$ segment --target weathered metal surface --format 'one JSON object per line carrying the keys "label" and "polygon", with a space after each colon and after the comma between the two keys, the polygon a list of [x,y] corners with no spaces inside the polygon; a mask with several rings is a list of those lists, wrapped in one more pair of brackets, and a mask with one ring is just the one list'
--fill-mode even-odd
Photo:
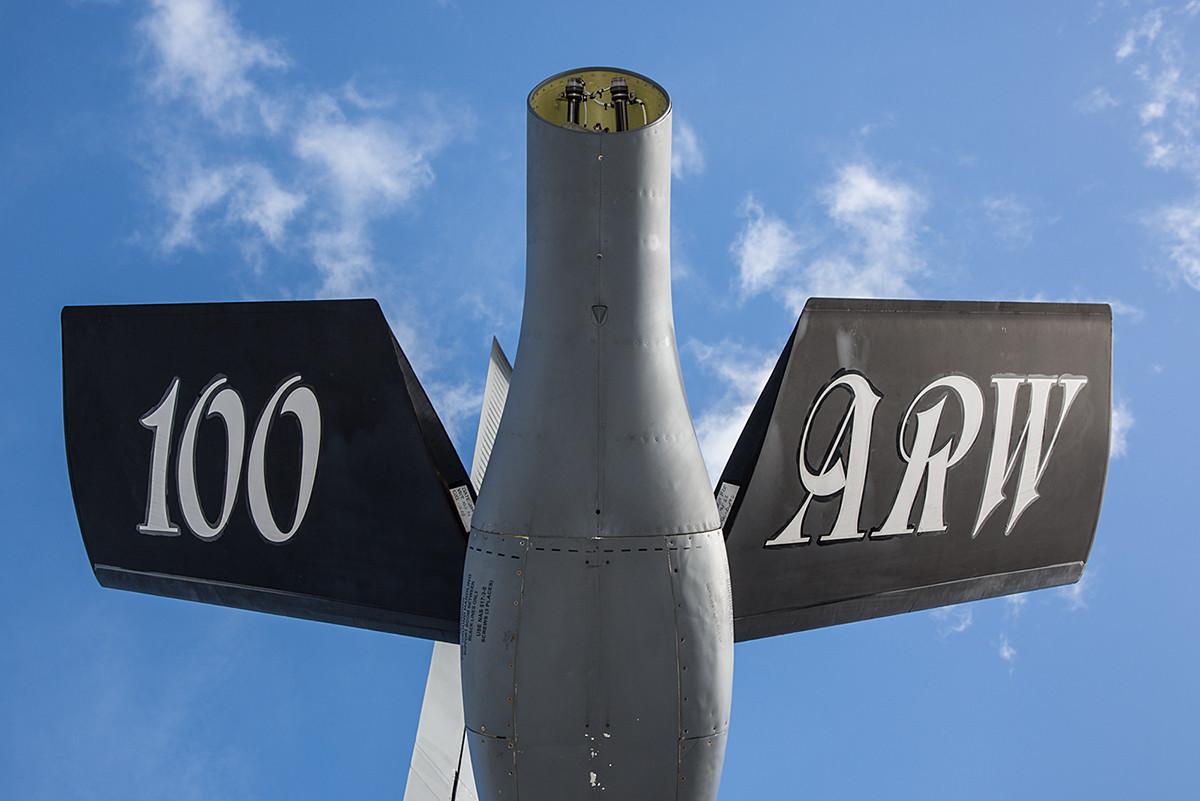
{"label": "weathered metal surface", "polygon": [[[538,799],[626,797],[712,800],[717,792],[732,683],[732,619],[727,568],[716,508],[684,396],[671,309],[669,254],[670,113],[665,91],[658,116],[627,132],[599,133],[556,124],[538,115],[533,104],[547,102],[544,89],[567,74],[548,80],[531,94],[528,134],[528,255],[525,308],[508,399],[476,508],[464,574],[462,652],[464,703],[481,797]],[[578,74],[593,76],[611,71],[582,69]]]}
{"label": "weathered metal surface", "polygon": [[598,797],[635,788],[645,798],[713,798],[729,719],[733,632],[722,536],[717,533],[644,538],[510,537],[472,532],[466,573],[462,636],[466,726],[496,749],[496,740],[512,746],[514,764],[503,763],[503,774],[479,780],[480,787],[506,787],[511,769],[521,798]]}
{"label": "weathered metal surface", "polygon": [[[525,305],[511,388],[472,525],[479,530],[515,534],[572,532],[592,536],[636,536],[707,531],[720,527],[683,390],[673,323],[669,265],[670,113],[639,129],[606,135],[554,126],[530,111],[528,130],[528,243]],[[601,325],[594,307],[604,308]]]}

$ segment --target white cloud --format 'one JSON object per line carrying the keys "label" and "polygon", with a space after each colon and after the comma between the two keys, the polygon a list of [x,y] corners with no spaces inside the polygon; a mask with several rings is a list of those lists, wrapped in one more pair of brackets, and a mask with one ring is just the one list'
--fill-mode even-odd
{"label": "white cloud", "polygon": [[1001,633],[998,648],[998,652],[1001,659],[1008,663],[1011,669],[1017,658],[1017,650],[1013,647],[1006,634]]}
{"label": "white cloud", "polygon": [[[1200,4],[1193,2],[1180,9],[1153,9],[1127,31],[1116,53],[1118,62],[1129,61],[1134,75],[1144,87],[1144,97],[1136,104],[1139,122],[1143,129],[1140,142],[1146,166],[1166,171],[1178,171],[1200,186],[1200,64],[1194,47],[1184,41],[1200,9]],[[1168,271],[1173,278],[1181,278],[1192,288],[1200,290],[1200,196],[1187,201],[1166,205],[1145,215],[1145,224],[1156,237],[1166,258]]]}
{"label": "white cloud", "polygon": [[434,176],[428,157],[442,144],[441,137],[429,128],[423,141],[413,140],[397,126],[375,117],[356,122],[349,121],[336,101],[328,95],[319,95],[310,102],[293,142],[296,155],[317,169],[331,207],[310,236],[314,260],[325,278],[321,291],[325,295],[349,295],[360,291],[360,282],[374,271],[369,224],[412,199],[416,192],[432,183]]}
{"label": "white cloud", "polygon": [[855,164],[841,169],[836,183],[826,190],[830,215],[847,236],[841,253],[810,266],[810,291],[819,294],[870,297],[898,297],[915,295],[907,280],[924,271],[924,262],[917,246],[917,220],[925,209],[926,201],[914,188],[899,181],[890,181],[865,164]]}
{"label": "white cloud", "polygon": [[1162,28],[1162,9],[1154,9],[1145,15],[1138,26],[1127,31],[1116,51],[1116,59],[1124,60],[1137,51],[1139,41],[1144,41],[1147,45],[1154,42]]}
{"label": "white cloud", "polygon": [[[483,402],[484,390],[484,377],[480,376],[478,381],[467,381],[453,384],[435,383],[427,387],[427,392],[438,414],[439,419],[453,438],[464,439],[475,434]],[[466,456],[470,456],[470,451],[462,451]]]}
{"label": "white cloud", "polygon": [[748,219],[730,249],[737,264],[740,285],[743,295],[753,295],[773,287],[786,277],[796,272],[802,248],[794,231],[780,219],[765,212],[752,195],[748,195],[739,212]]}
{"label": "white cloud", "polygon": [[1003,244],[1012,248],[1026,247],[1032,243],[1035,224],[1034,215],[1028,206],[1012,195],[985,197],[981,203],[985,217],[992,227],[995,237]]}
{"label": "white cloud", "polygon": [[1150,95],[1138,108],[1139,120],[1149,128],[1143,138],[1148,163],[1152,166],[1170,169],[1180,167],[1194,171],[1197,167],[1197,149],[1196,136],[1198,99],[1197,92],[1197,75],[1189,69],[1182,55],[1171,47],[1160,50],[1160,62],[1156,69],[1145,64],[1134,72],[1145,83]]}
{"label": "white cloud", "polygon": [[244,164],[234,169],[235,180],[228,206],[228,217],[254,227],[274,246],[278,247],[283,243],[287,224],[303,206],[306,201],[305,195],[298,192],[290,192],[281,188],[270,171],[260,164]]}
{"label": "white cloud", "polygon": [[1098,87],[1076,102],[1076,108],[1084,113],[1096,113],[1104,110],[1108,108],[1117,106],[1120,103],[1104,88]]}
{"label": "white cloud", "polygon": [[257,236],[277,249],[282,246],[288,223],[305,204],[306,199],[303,194],[283,189],[269,170],[260,164],[243,163],[220,167],[204,167],[193,164],[178,173],[160,174],[155,190],[169,210],[173,220],[169,228],[159,240],[159,248],[166,254],[183,247],[199,247],[202,234],[198,229],[212,225],[234,230],[247,237]]}
{"label": "white cloud", "polygon": [[183,176],[168,175],[160,176],[158,193],[168,207],[174,220],[170,228],[159,240],[160,249],[168,253],[180,247],[193,247],[197,245],[196,229],[198,218],[226,198],[230,188],[228,174],[223,170],[206,170],[194,168]]}
{"label": "white cloud", "polygon": [[1146,223],[1160,238],[1162,246],[1174,269],[1173,275],[1182,279],[1194,289],[1200,290],[1200,196],[1187,202],[1163,207],[1146,216]]}
{"label": "white cloud", "polygon": [[398,127],[375,117],[356,123],[348,122],[339,105],[329,95],[320,95],[311,102],[295,138],[295,151],[301,158],[321,167],[331,184],[335,197],[346,210],[358,215],[368,207],[389,209],[410,199],[414,192],[432,182],[433,172],[427,160],[427,149],[409,140]]}
{"label": "white cloud", "polygon": [[930,616],[936,621],[939,636],[944,637],[964,631],[973,624],[973,612],[969,606],[959,605],[952,605],[935,609],[930,612]]}
{"label": "white cloud", "polygon": [[1144,316],[1144,312],[1141,308],[1119,300],[1108,299],[1103,301],[1087,301],[1090,302],[1104,302],[1110,305],[1114,314],[1124,316],[1130,317],[1133,322],[1140,322]]}
{"label": "white cloud", "polygon": [[282,69],[289,63],[277,44],[244,34],[228,10],[217,0],[152,0],[150,12],[138,26],[151,45],[156,62],[151,84],[155,91],[167,97],[188,100],[207,118],[222,128],[240,128],[248,124],[247,114],[254,110],[263,121],[270,121],[272,105],[249,78],[255,68]]}
{"label": "white cloud", "polygon": [[1060,587],[1057,592],[1058,596],[1066,602],[1068,610],[1072,612],[1087,608],[1088,598],[1092,595],[1097,569],[1093,563],[1083,574],[1079,581],[1074,584]]}
{"label": "white cloud", "polygon": [[350,80],[335,95],[294,85],[269,91],[258,79],[268,70],[282,75],[291,62],[279,45],[242,30],[228,6],[217,0],[153,0],[138,27],[146,45],[150,70],[146,129],[150,147],[135,157],[145,163],[168,220],[158,237],[159,248],[167,253],[183,248],[203,248],[215,240],[237,246],[256,272],[262,272],[267,247],[278,253],[308,255],[317,271],[320,295],[354,295],[364,291],[363,281],[375,272],[373,225],[411,203],[434,179],[431,160],[452,136],[448,126],[426,107],[403,117],[395,112],[393,98],[364,96]]}
{"label": "white cloud", "polygon": [[1019,618],[1029,599],[1029,593],[1020,593],[1018,594],[1005,596],[1005,617],[1014,621]]}
{"label": "white cloud", "polygon": [[349,104],[361,110],[375,111],[386,109],[396,103],[396,97],[390,92],[381,92],[374,87],[366,93],[359,89],[357,78],[352,78],[343,85],[339,94]]}
{"label": "white cloud", "polygon": [[[916,294],[909,282],[925,271],[925,260],[918,243],[918,222],[927,205],[925,197],[911,185],[886,177],[865,162],[843,166],[832,183],[819,192],[833,229],[819,248],[803,245],[796,229],[766,211],[750,195],[743,205],[742,214],[748,218],[731,249],[739,268],[739,278],[743,295],[751,295],[770,290],[793,313],[798,315],[809,295],[853,297],[911,297]],[[810,249],[815,255],[803,266],[801,255]]]}
{"label": "white cloud", "polygon": [[676,118],[673,123],[672,158],[671,162],[672,174],[677,180],[681,180],[690,174],[701,174],[705,167],[705,162],[698,138],[692,126],[681,118]]}
{"label": "white cloud", "polygon": [[753,349],[725,340],[714,346],[691,339],[685,347],[700,363],[705,372],[716,376],[724,386],[724,393],[718,401],[694,419],[697,435],[710,477],[715,485],[774,366],[777,356]]}
{"label": "white cloud", "polygon": [[1114,405],[1112,411],[1110,442],[1110,459],[1120,458],[1127,453],[1127,436],[1135,421],[1134,417],[1127,403],[1122,399]]}
{"label": "white cloud", "polygon": [[1049,298],[1040,292],[1034,295],[1013,299],[1022,302],[1034,302],[1043,303],[1047,302],[1076,304],[1081,303],[1102,303],[1110,305],[1114,315],[1129,317],[1132,322],[1140,322],[1144,316],[1144,310],[1129,303],[1111,298],[1100,298],[1084,296],[1073,296],[1054,298]]}
{"label": "white cloud", "polygon": [[375,272],[367,227],[359,220],[351,218],[342,221],[341,225],[315,230],[310,234],[309,243],[313,259],[324,279],[319,291],[322,297],[348,297],[358,294],[364,281]]}

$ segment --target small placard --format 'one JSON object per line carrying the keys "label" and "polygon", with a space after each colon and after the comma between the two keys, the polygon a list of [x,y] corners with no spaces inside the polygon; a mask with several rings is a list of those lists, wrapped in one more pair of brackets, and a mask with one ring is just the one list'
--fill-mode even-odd
{"label": "small placard", "polygon": [[470,531],[474,507],[474,503],[471,498],[470,491],[467,485],[460,485],[450,489],[450,491],[465,532]]}
{"label": "small placard", "polygon": [[738,486],[724,481],[720,486],[716,499],[719,515],[719,520],[723,527],[739,490]]}

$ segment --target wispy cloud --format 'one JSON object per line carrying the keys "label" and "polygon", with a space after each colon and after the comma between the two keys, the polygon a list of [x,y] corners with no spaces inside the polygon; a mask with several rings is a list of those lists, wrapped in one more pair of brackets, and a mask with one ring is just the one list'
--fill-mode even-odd
{"label": "wispy cloud", "polygon": [[1008,663],[1011,672],[1018,656],[1017,650],[1011,643],[1007,635],[1003,633],[1001,633],[998,645],[998,653],[1001,659]]}
{"label": "wispy cloud", "polygon": [[1200,10],[1200,3],[1190,2],[1181,8],[1154,8],[1128,27],[1115,52],[1116,62],[1128,66],[1142,87],[1142,96],[1136,105],[1137,118],[1142,130],[1140,145],[1144,161],[1150,168],[1183,173],[1197,185],[1197,193],[1189,199],[1163,206],[1144,215],[1147,228],[1157,237],[1167,261],[1168,272],[1174,279],[1181,279],[1194,289],[1200,290],[1200,66],[1195,47],[1187,44],[1186,40]]}
{"label": "wispy cloud", "polygon": [[465,448],[465,444],[473,441],[483,402],[485,375],[480,375],[477,380],[454,383],[435,382],[427,385],[427,392],[438,413],[439,419],[453,439],[461,445],[459,453],[464,455],[468,468],[471,451]]}
{"label": "wispy cloud", "polygon": [[698,360],[705,372],[718,378],[724,389],[720,399],[694,420],[695,427],[711,480],[715,483],[724,468],[751,411],[774,366],[776,355],[725,340],[715,346],[692,340],[685,345],[685,350]]}
{"label": "wispy cloud", "polygon": [[925,269],[924,259],[917,244],[919,218],[926,208],[926,200],[915,188],[898,180],[890,180],[867,164],[861,163],[842,167],[835,183],[825,189],[826,204],[831,218],[844,235],[841,244],[831,253],[815,261],[809,268],[810,292],[843,296],[878,297],[902,297],[916,294],[908,282]]}
{"label": "wispy cloud", "polygon": [[1136,52],[1141,44],[1152,44],[1162,30],[1162,9],[1154,9],[1146,14],[1137,24],[1126,32],[1117,48],[1115,55],[1119,61],[1127,58]]}
{"label": "wispy cloud", "polygon": [[910,297],[916,294],[910,282],[925,271],[925,260],[919,244],[919,220],[927,205],[925,197],[910,184],[886,176],[867,162],[857,162],[840,167],[834,180],[820,190],[819,197],[828,217],[823,227],[830,232],[817,243],[809,245],[798,229],[766,211],[750,194],[740,210],[747,220],[730,249],[736,262],[743,297],[770,291],[791,311],[798,315],[810,294],[852,297]]}
{"label": "wispy cloud", "polygon": [[1111,307],[1114,315],[1129,317],[1132,322],[1139,322],[1144,318],[1145,314],[1143,309],[1123,301],[1111,299],[1104,300],[1091,300],[1082,302],[1101,302],[1108,303]]}
{"label": "wispy cloud", "polygon": [[200,246],[196,228],[200,219],[217,209],[224,213],[214,215],[219,223],[245,237],[257,236],[276,249],[283,245],[288,224],[308,199],[302,193],[289,191],[281,187],[272,173],[262,164],[245,162],[207,169],[199,164],[173,165],[159,176],[158,190],[174,221],[159,239],[159,247],[166,253],[184,247]]}
{"label": "wispy cloud", "polygon": [[1076,102],[1076,108],[1081,112],[1090,114],[1099,112],[1120,104],[1109,92],[1106,88],[1101,87],[1097,87]]}
{"label": "wispy cloud", "polygon": [[1013,195],[985,197],[981,202],[984,215],[998,241],[1006,247],[1015,249],[1029,246],[1033,240],[1033,233],[1036,223],[1035,217],[1029,206]]}
{"label": "wispy cloud", "polygon": [[702,173],[705,167],[704,156],[697,136],[694,129],[686,120],[676,117],[673,122],[672,151],[671,169],[673,177],[678,180],[682,180],[689,175]]}
{"label": "wispy cloud", "polygon": [[1078,611],[1087,608],[1089,599],[1093,593],[1097,568],[1093,562],[1083,574],[1079,581],[1074,584],[1062,587],[1057,590],[1057,595],[1066,602],[1069,611]]}
{"label": "wispy cloud", "polygon": [[352,123],[332,96],[321,94],[310,101],[294,140],[296,153],[302,158],[320,167],[344,211],[358,216],[369,206],[393,207],[408,200],[416,190],[429,184],[433,179],[433,172],[426,158],[426,148],[437,144],[437,139],[423,143],[413,141],[396,125],[374,117]]}
{"label": "wispy cloud", "polygon": [[1145,222],[1152,232],[1158,235],[1163,249],[1175,269],[1175,274],[1194,289],[1200,290],[1200,195],[1189,200],[1162,207],[1146,215]]}
{"label": "wispy cloud", "polygon": [[449,125],[428,107],[399,112],[395,98],[366,96],[350,81],[336,91],[319,91],[283,81],[292,61],[280,44],[245,31],[221,0],[152,0],[137,27],[144,45],[148,154],[139,154],[167,220],[155,237],[159,251],[169,254],[181,249],[201,249],[214,242],[234,242],[254,270],[261,273],[271,252],[305,260],[316,269],[316,292],[325,296],[357,295],[376,271],[373,224],[412,205],[418,194],[435,180],[431,161],[454,135]]}
{"label": "wispy cloud", "polygon": [[796,234],[789,225],[779,218],[767,213],[751,194],[743,201],[740,214],[748,219],[731,247],[731,252],[737,264],[740,287],[744,296],[749,296],[771,289],[777,285],[794,281],[799,270],[799,257],[803,249]]}
{"label": "wispy cloud", "polygon": [[427,129],[422,139],[412,139],[400,126],[378,118],[351,121],[335,99],[323,93],[310,100],[294,138],[295,153],[317,171],[329,202],[310,232],[313,256],[325,279],[323,294],[342,295],[354,293],[373,268],[369,224],[411,200],[416,191],[428,186],[435,177],[428,157],[441,146],[443,138],[436,129]]}
{"label": "wispy cloud", "polygon": [[1127,402],[1119,399],[1114,405],[1112,411],[1110,442],[1110,459],[1115,459],[1126,455],[1128,444],[1128,433],[1136,421]]}
{"label": "wispy cloud", "polygon": [[138,26],[151,50],[153,64],[150,85],[155,94],[172,99],[183,99],[192,104],[211,122],[223,129],[239,130],[255,122],[272,123],[274,103],[254,83],[250,75],[259,69],[281,70],[290,64],[279,45],[245,33],[219,0],[151,0],[150,10]]}
{"label": "wispy cloud", "polygon": [[953,634],[961,633],[971,626],[973,622],[973,613],[971,607],[960,605],[953,605],[935,609],[930,612],[930,616],[936,621],[939,636],[944,638]]}
{"label": "wispy cloud", "polygon": [[[752,193],[747,195],[738,212],[745,220],[729,250],[737,268],[738,291],[743,300],[766,292],[796,316],[812,294],[859,297],[910,296],[916,294],[907,281],[924,270],[924,260],[918,244],[918,220],[926,205],[924,197],[908,184],[885,176],[865,161],[844,165],[817,195],[828,218],[822,222],[829,235],[816,238],[798,224],[790,223],[767,210]],[[696,429],[711,477],[717,479],[778,356],[754,351],[726,340],[717,346],[691,341],[687,346],[706,371],[717,376],[726,389],[720,400],[696,418]]]}
{"label": "wispy cloud", "polygon": [[1005,612],[1005,617],[1013,621],[1017,620],[1020,616],[1027,604],[1029,599],[1029,593],[1020,593],[1018,594],[1006,596],[1004,600]]}

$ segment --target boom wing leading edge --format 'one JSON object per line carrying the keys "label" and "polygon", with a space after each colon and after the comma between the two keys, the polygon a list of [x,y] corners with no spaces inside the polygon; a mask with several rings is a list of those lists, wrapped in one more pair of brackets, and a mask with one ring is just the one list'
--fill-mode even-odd
{"label": "boom wing leading edge", "polygon": [[745,640],[1070,583],[1081,576],[1098,520],[1107,467],[1111,410],[1111,310],[1107,305],[811,299],[751,414],[718,485],[733,588],[736,639]]}

